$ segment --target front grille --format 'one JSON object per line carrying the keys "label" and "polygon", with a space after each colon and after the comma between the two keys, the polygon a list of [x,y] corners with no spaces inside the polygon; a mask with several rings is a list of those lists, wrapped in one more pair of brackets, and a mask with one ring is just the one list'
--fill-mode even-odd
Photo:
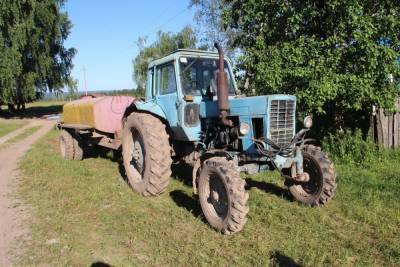
{"label": "front grille", "polygon": [[290,143],[292,139],[294,134],[295,120],[295,100],[272,100],[270,110],[270,125],[269,129],[270,133],[270,139],[274,142],[280,146],[284,146]]}

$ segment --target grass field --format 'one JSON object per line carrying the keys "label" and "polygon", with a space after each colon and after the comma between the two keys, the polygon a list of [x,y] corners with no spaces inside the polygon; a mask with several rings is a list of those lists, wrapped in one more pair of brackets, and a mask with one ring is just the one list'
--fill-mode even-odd
{"label": "grass field", "polygon": [[23,121],[17,120],[0,120],[0,137],[1,137],[17,129],[23,125],[24,123]]}
{"label": "grass field", "polygon": [[27,220],[33,237],[21,244],[23,255],[17,258],[17,265],[76,266],[88,266],[96,261],[118,266],[155,265],[189,266],[194,265],[279,265],[296,264],[308,266],[333,265],[340,266],[358,265],[395,266],[400,264],[400,151],[395,151],[369,168],[341,165],[336,167],[339,173],[337,196],[327,206],[320,208],[310,208],[292,201],[283,187],[283,183],[276,174],[262,174],[247,178],[250,210],[247,223],[243,231],[230,237],[216,233],[202,218],[199,206],[190,186],[180,179],[173,178],[166,193],[156,198],[143,198],[132,192],[121,177],[118,163],[106,158],[90,158],[80,162],[61,160],[58,155],[57,132],[53,131],[36,145],[22,161],[21,166],[24,176],[17,194],[19,198],[30,205],[33,217]]}
{"label": "grass field", "polygon": [[3,144],[0,145],[0,149],[4,148],[25,138],[31,135],[37,131],[39,128],[40,130],[40,126],[33,126],[26,129],[24,129],[24,131],[17,135],[13,137]]}

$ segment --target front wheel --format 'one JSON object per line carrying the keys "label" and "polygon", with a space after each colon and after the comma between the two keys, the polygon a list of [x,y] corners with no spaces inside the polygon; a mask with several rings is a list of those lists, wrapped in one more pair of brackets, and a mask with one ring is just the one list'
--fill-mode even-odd
{"label": "front wheel", "polygon": [[318,147],[311,145],[305,145],[303,152],[303,170],[308,173],[310,178],[308,182],[291,182],[288,186],[290,192],[297,201],[308,205],[315,206],[323,205],[333,198],[337,186],[336,179],[336,175],[333,163],[323,151]]}
{"label": "front wheel", "polygon": [[235,233],[241,230],[247,221],[246,216],[249,210],[247,204],[248,194],[245,190],[245,181],[241,178],[239,173],[232,162],[223,157],[213,157],[205,161],[200,172],[198,187],[198,193],[201,207],[205,217],[212,227],[225,234]]}

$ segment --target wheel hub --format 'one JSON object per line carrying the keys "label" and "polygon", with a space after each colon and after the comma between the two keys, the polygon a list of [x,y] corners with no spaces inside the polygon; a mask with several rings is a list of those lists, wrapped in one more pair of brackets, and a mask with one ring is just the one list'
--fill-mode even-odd
{"label": "wheel hub", "polygon": [[214,191],[212,191],[211,194],[211,196],[213,200],[213,202],[218,203],[219,201],[219,196],[218,192]]}
{"label": "wheel hub", "polygon": [[142,141],[140,137],[137,133],[133,132],[132,134],[133,142],[133,148],[131,154],[131,167],[135,169],[140,173],[144,172],[143,171],[144,163],[144,150]]}
{"label": "wheel hub", "polygon": [[228,200],[227,193],[225,187],[223,183],[220,179],[219,177],[212,177],[210,180],[210,195],[209,193],[210,202],[218,216],[224,217],[226,215],[228,208]]}

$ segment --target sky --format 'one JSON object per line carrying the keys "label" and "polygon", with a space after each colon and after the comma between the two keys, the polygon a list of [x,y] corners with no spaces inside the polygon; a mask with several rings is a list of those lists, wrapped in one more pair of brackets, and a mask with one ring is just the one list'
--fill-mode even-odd
{"label": "sky", "polygon": [[132,78],[133,69],[132,64],[133,59],[138,53],[136,42],[139,37],[148,36],[150,43],[154,40],[158,31],[178,32],[187,25],[193,25],[194,10],[188,8],[190,0],[152,0],[148,1],[130,0],[68,0],[64,8],[73,24],[71,32],[65,43],[65,48],[73,47],[77,49],[77,53],[73,61],[74,65],[72,72],[73,78],[78,80],[78,90],[85,92],[84,73],[84,68],[86,73],[86,84],[88,91],[103,90],[128,89],[137,87]]}

